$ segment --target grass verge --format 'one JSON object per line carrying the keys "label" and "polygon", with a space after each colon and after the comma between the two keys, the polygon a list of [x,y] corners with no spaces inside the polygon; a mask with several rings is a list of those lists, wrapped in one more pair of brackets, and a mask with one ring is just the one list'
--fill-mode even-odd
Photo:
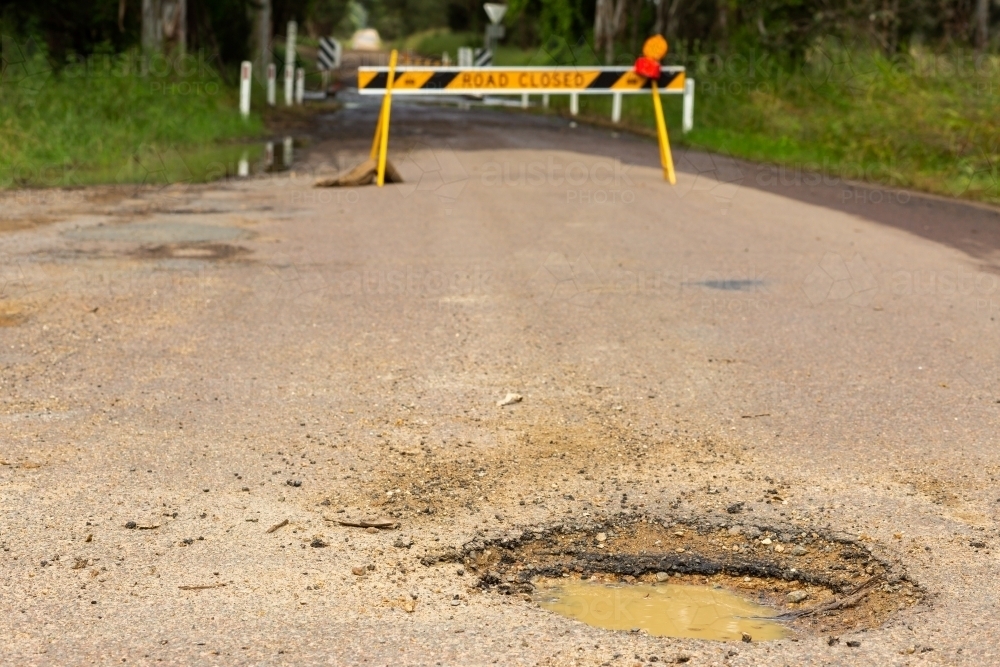
{"label": "grass verge", "polygon": [[[237,143],[262,135],[265,126],[258,113],[243,121],[237,110],[237,92],[197,55],[175,63],[166,59],[144,66],[137,54],[99,55],[54,71],[41,53],[19,58],[6,65],[0,84],[0,187],[60,187],[104,183],[151,183],[202,182],[223,176],[245,149]],[[264,99],[258,95],[254,106],[259,110]]]}

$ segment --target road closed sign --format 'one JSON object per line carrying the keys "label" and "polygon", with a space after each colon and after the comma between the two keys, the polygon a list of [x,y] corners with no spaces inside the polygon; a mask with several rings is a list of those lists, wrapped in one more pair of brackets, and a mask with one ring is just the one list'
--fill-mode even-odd
{"label": "road closed sign", "polygon": [[[481,95],[485,94],[606,93],[612,92],[633,93],[650,91],[652,81],[637,74],[632,68],[620,67],[477,67],[465,68],[443,67],[397,67],[392,94],[412,94],[433,95],[438,94]],[[384,94],[388,77],[388,67],[361,67],[358,72],[358,87],[361,94]],[[683,93],[685,76],[683,67],[666,67],[661,69],[657,84],[661,92]]]}

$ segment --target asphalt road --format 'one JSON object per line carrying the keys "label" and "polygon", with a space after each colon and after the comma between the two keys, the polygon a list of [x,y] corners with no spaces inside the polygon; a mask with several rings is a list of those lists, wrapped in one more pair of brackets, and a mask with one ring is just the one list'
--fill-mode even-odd
{"label": "asphalt road", "polygon": [[[692,665],[1000,664],[997,646],[1000,368],[1000,214],[992,209],[678,150],[678,185],[663,183],[652,141],[550,118],[493,110],[394,105],[390,155],[406,181],[384,188],[314,189],[313,178],[356,164],[370,140],[375,108],[363,100],[322,118],[291,171],[197,186],[5,192],[1,215],[0,300],[0,632],[4,664],[647,664],[687,656]],[[597,630],[554,615],[519,597],[483,592],[453,563],[420,564],[420,559],[482,538],[609,516],[622,510],[660,519],[782,526],[859,538],[902,567],[927,595],[877,627],[845,631],[833,646],[826,635],[735,645]],[[335,520],[378,516],[398,520],[400,529],[371,533]],[[519,404],[497,406],[509,391],[524,396]]]}

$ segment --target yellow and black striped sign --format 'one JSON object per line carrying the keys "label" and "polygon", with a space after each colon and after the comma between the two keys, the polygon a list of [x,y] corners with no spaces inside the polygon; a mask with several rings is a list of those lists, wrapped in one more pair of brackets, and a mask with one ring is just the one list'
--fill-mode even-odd
{"label": "yellow and black striped sign", "polygon": [[[392,94],[457,94],[461,95],[571,93],[637,93],[651,89],[651,81],[635,73],[630,67],[483,67],[463,68],[441,67],[399,67],[396,71]],[[361,94],[384,94],[388,76],[388,67],[361,67],[358,71],[358,89]],[[657,84],[662,92],[683,93],[685,74],[683,67],[662,68]]]}

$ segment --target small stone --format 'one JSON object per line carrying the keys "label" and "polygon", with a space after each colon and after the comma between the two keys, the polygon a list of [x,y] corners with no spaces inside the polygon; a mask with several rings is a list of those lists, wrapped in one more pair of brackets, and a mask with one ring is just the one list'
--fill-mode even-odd
{"label": "small stone", "polygon": [[669,580],[670,574],[666,572],[657,572],[655,575],[657,582],[661,582]]}
{"label": "small stone", "polygon": [[752,526],[745,529],[745,534],[748,538],[753,539],[757,538],[762,534],[759,528]]}
{"label": "small stone", "polygon": [[790,553],[794,556],[800,556],[804,555],[808,553],[807,549],[801,545],[797,545],[793,547]]}
{"label": "small stone", "polygon": [[130,521],[125,524],[125,528],[128,529],[136,529],[138,524],[134,521]]}
{"label": "small stone", "polygon": [[752,637],[749,633],[743,632],[741,638],[743,642],[747,643],[751,643],[752,641]]}
{"label": "small stone", "polygon": [[321,548],[326,547],[329,545],[319,537],[314,537],[310,544],[311,547],[316,548]]}
{"label": "small stone", "polygon": [[397,538],[393,545],[394,547],[399,548],[410,548],[413,544],[413,540],[408,537],[404,537],[400,536],[402,537]]}
{"label": "small stone", "polygon": [[459,606],[461,603],[461,601],[459,600],[453,600],[450,602],[451,606]]}
{"label": "small stone", "polygon": [[827,642],[828,646],[832,646],[836,645],[840,641],[839,637],[835,636],[832,636],[828,637]]}
{"label": "small stone", "polygon": [[363,567],[353,567],[351,570],[352,574],[356,576],[361,576],[365,574],[365,568]]}
{"label": "small stone", "polygon": [[464,576],[465,572],[465,570],[461,567],[457,569],[456,574],[459,576]]}
{"label": "small stone", "polygon": [[761,544],[766,545],[770,545],[772,544],[772,540],[770,538],[766,537],[761,541]]}
{"label": "small stone", "polygon": [[737,514],[742,512],[744,506],[744,502],[739,502],[729,505],[726,509],[727,513],[733,514]]}
{"label": "small stone", "polygon": [[846,645],[853,648],[860,647],[861,643],[860,641],[855,640],[851,640],[846,642]]}
{"label": "small stone", "polygon": [[290,479],[286,481],[286,485],[293,487],[301,487],[302,483],[301,480],[294,480]]}
{"label": "small stone", "polygon": [[497,402],[497,407],[502,407],[512,405],[521,402],[524,398],[520,395],[515,393],[508,393],[504,398]]}
{"label": "small stone", "polygon": [[804,600],[809,597],[808,591],[800,590],[790,591],[786,596],[786,600],[791,603],[798,603]]}
{"label": "small stone", "polygon": [[784,551],[784,546],[781,544],[776,544],[774,547],[774,551],[779,552],[779,553]]}
{"label": "small stone", "polygon": [[605,542],[607,540],[607,536],[606,533],[602,532],[596,535],[596,540],[601,543]]}
{"label": "small stone", "polygon": [[732,536],[738,536],[743,533],[743,529],[741,526],[737,526],[733,525],[728,530],[728,534]]}

